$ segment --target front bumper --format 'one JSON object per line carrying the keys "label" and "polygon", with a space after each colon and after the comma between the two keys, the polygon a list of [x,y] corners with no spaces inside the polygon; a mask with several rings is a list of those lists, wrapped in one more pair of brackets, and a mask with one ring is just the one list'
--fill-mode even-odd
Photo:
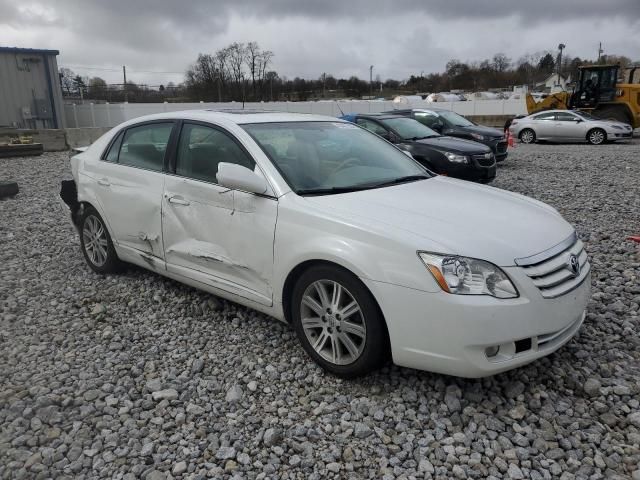
{"label": "front bumper", "polygon": [[[496,374],[526,364],[553,352],[569,341],[582,325],[591,289],[590,272],[579,286],[561,297],[550,299],[544,298],[520,267],[504,268],[520,292],[520,297],[503,301],[489,296],[453,295],[442,292],[431,293],[370,280],[362,279],[378,301],[387,322],[393,359],[397,365],[462,377],[477,378]],[[499,346],[499,353],[493,358],[487,357],[487,348]]]}
{"label": "front bumper", "polygon": [[493,157],[487,161],[485,166],[475,159],[476,155],[468,155],[471,163],[464,164],[451,162],[443,159],[442,163],[435,165],[440,173],[454,178],[485,183],[491,182],[496,177],[496,163]]}
{"label": "front bumper", "polygon": [[506,139],[503,138],[492,140],[486,143],[491,149],[494,154],[496,161],[499,162],[503,161],[507,158],[508,154],[507,150],[508,146]]}

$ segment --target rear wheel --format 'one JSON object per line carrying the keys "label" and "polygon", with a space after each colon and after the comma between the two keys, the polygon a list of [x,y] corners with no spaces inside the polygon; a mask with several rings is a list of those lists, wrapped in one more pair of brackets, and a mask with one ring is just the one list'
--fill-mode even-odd
{"label": "rear wheel", "polygon": [[293,291],[291,308],[293,325],[304,349],[322,368],[336,375],[346,378],[351,378],[366,374],[378,368],[388,357],[388,338],[383,317],[372,295],[360,280],[349,272],[336,267],[323,265],[310,268],[298,280]]}
{"label": "rear wheel", "polygon": [[631,124],[631,120],[626,112],[621,108],[614,108],[610,107],[608,108],[604,108],[593,112],[596,116],[604,119],[622,122],[624,123]]}
{"label": "rear wheel", "polygon": [[587,133],[587,140],[590,144],[595,145],[599,145],[604,143],[607,139],[606,132],[602,129],[598,128],[594,128]]}
{"label": "rear wheel", "polygon": [[89,206],[84,211],[80,219],[80,236],[82,252],[88,265],[97,273],[113,273],[119,271],[121,263],[116,254],[111,238],[103,220],[95,209]]}
{"label": "rear wheel", "polygon": [[520,133],[519,137],[521,142],[526,144],[530,144],[535,142],[536,138],[536,134],[533,130],[529,128],[524,128]]}

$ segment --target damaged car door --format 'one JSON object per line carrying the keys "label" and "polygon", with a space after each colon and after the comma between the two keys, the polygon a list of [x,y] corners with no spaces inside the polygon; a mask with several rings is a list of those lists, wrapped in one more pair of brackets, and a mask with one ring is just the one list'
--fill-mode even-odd
{"label": "damaged car door", "polygon": [[161,235],[161,203],[163,188],[163,169],[165,156],[175,122],[165,120],[161,122],[152,122],[127,128],[116,136],[100,161],[93,164],[88,164],[88,172],[96,183],[95,188],[96,196],[106,214],[106,219],[111,229],[113,238],[119,247],[129,249],[146,257],[150,255],[161,261],[163,254]]}
{"label": "damaged car door", "polygon": [[166,178],[163,199],[163,238],[167,268],[170,272],[188,277],[265,305],[272,305],[271,279],[273,264],[273,242],[278,200],[263,197],[220,186],[217,177],[218,165],[223,162],[237,164],[257,171],[255,161],[229,133],[218,127],[194,122],[185,122],[182,126],[175,157]]}

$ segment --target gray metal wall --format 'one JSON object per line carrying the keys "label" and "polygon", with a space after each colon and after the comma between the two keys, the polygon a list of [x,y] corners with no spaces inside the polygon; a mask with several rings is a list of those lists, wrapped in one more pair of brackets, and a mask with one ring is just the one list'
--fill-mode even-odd
{"label": "gray metal wall", "polygon": [[[0,126],[14,126],[20,128],[65,128],[64,109],[57,65],[56,56],[37,52],[9,52],[0,50]],[[47,75],[47,65],[49,74]]]}

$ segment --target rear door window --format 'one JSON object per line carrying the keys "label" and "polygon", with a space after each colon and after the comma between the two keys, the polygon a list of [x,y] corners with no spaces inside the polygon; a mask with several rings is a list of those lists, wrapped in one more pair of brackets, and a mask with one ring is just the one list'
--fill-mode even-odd
{"label": "rear door window", "polygon": [[163,169],[165,154],[174,124],[172,121],[165,123],[156,123],[143,125],[127,129],[123,138],[118,160],[120,164],[155,171],[162,171]]}
{"label": "rear door window", "polygon": [[535,116],[534,119],[535,120],[555,120],[555,113],[553,112],[546,112],[548,113],[543,113]]}
{"label": "rear door window", "polygon": [[115,140],[112,144],[104,158],[105,161],[110,162],[117,163],[118,159],[119,152],[122,141],[123,136],[123,132],[120,132]]}

